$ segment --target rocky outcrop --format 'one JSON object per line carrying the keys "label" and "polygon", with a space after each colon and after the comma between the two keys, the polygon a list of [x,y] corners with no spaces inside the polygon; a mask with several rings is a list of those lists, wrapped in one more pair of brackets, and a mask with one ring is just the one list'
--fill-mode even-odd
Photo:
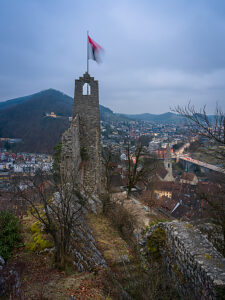
{"label": "rocky outcrop", "polygon": [[[57,220],[58,214],[55,214],[55,211],[59,212],[63,212],[65,207],[69,207],[69,210],[67,211],[68,220],[71,220],[69,224],[71,230],[70,248],[69,250],[73,263],[79,271],[89,271],[97,267],[107,267],[107,265],[101,253],[97,248],[96,242],[85,218],[89,210],[92,210],[92,212],[96,213],[96,204],[99,200],[96,197],[94,199],[86,199],[84,194],[82,194],[77,191],[77,194],[72,192],[74,192],[73,185],[69,183],[66,183],[60,192],[55,192],[54,197],[52,198],[52,205],[48,206],[48,212],[52,214],[52,218]],[[72,195],[72,197],[67,198],[66,195]],[[92,204],[90,202],[91,200],[94,202]],[[95,204],[92,209],[92,204]]]}
{"label": "rocky outcrop", "polygon": [[[12,297],[19,297],[21,294],[21,271],[22,267],[19,265],[6,265],[4,260],[0,255],[0,297],[4,295],[6,295]],[[12,299],[14,298],[9,298]]]}
{"label": "rocky outcrop", "polygon": [[[148,256],[153,252],[159,251],[163,263],[170,279],[183,299],[197,299],[205,300],[224,299],[225,291],[225,258],[221,255],[201,232],[192,225],[188,223],[174,221],[172,222],[160,223],[150,228],[140,242],[140,251],[147,261]],[[152,244],[155,240],[151,238],[158,232],[161,232],[162,243]]]}
{"label": "rocky outcrop", "polygon": [[79,219],[78,220],[79,225],[75,229],[74,227],[73,233],[74,233],[71,247],[71,251],[73,256],[74,265],[76,266],[79,271],[83,271],[92,270],[97,267],[107,267],[107,265],[102,255],[98,249],[97,250],[96,242],[88,225],[83,215],[80,215]]}
{"label": "rocky outcrop", "polygon": [[4,283],[5,281],[2,275],[3,272],[2,271],[5,264],[5,263],[4,259],[0,256],[0,298],[3,294],[4,296],[5,291],[4,287]]}

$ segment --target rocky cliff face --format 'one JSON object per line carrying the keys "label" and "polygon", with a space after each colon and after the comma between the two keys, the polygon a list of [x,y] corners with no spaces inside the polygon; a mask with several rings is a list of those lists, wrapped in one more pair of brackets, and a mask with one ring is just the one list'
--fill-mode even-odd
{"label": "rocky cliff face", "polygon": [[74,258],[74,264],[80,272],[81,271],[92,270],[97,267],[107,267],[107,265],[102,255],[98,249],[97,250],[96,242],[88,225],[83,215],[81,214],[78,221],[79,225],[73,230],[74,236],[72,241],[71,250],[72,254]]}

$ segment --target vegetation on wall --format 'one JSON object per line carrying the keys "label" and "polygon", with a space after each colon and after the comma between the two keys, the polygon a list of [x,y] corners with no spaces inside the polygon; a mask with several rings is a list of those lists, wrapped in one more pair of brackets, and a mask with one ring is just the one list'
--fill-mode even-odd
{"label": "vegetation on wall", "polygon": [[80,152],[80,154],[82,161],[87,161],[88,160],[88,156],[87,149],[85,147],[81,147]]}
{"label": "vegetation on wall", "polygon": [[62,143],[60,142],[54,147],[53,160],[53,173],[54,179],[57,183],[60,179],[60,169],[61,157],[62,147]]}
{"label": "vegetation on wall", "polygon": [[151,257],[155,259],[159,259],[161,256],[160,250],[165,244],[165,239],[166,235],[164,230],[162,228],[158,227],[151,235],[148,239],[147,245],[148,253]]}

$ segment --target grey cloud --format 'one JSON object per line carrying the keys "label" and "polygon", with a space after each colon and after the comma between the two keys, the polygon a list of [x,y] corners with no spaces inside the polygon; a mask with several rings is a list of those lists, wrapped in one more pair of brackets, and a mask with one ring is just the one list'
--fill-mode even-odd
{"label": "grey cloud", "polygon": [[224,98],[225,84],[224,78],[225,72],[225,3],[221,0],[214,1],[206,0],[195,1],[191,0],[152,1],[146,0],[75,1],[49,0],[44,1],[34,0],[29,1],[25,0],[1,0],[0,8],[0,101],[14,97],[28,94],[51,87],[73,95],[74,79],[86,71],[86,30],[89,29],[91,36],[105,48],[105,55],[103,64],[99,66],[90,60],[90,73],[99,80],[100,88],[101,104],[111,107],[114,111],[127,113],[146,112],[158,113],[168,111],[171,104],[186,103],[191,99],[196,106],[207,104],[211,113],[217,100],[225,110]]}

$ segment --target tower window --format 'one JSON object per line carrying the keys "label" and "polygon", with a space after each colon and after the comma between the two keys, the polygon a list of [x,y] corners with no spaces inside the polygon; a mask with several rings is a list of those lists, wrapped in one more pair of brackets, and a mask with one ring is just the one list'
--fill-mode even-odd
{"label": "tower window", "polygon": [[83,86],[83,95],[90,95],[91,93],[91,86],[87,83],[86,82]]}
{"label": "tower window", "polygon": [[168,168],[170,168],[170,163],[168,163]]}

